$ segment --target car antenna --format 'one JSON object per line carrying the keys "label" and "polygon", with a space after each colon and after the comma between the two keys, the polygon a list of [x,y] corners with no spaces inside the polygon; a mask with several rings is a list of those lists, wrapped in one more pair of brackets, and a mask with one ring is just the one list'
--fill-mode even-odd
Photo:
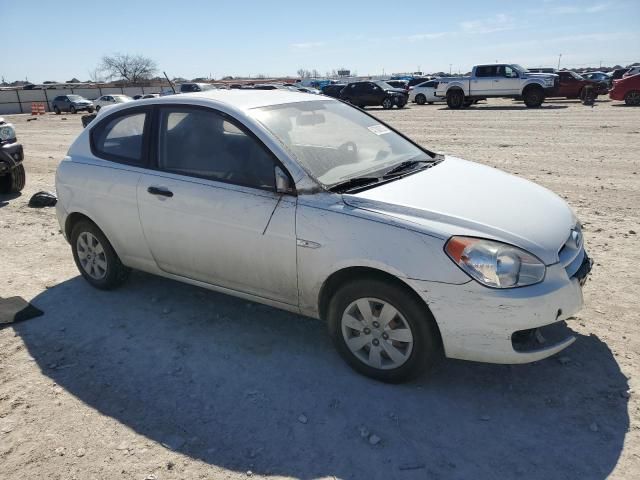
{"label": "car antenna", "polygon": [[166,73],[166,72],[163,71],[163,73],[168,82],[171,87],[174,94],[176,94],[176,91],[174,85],[170,79],[168,77]]}

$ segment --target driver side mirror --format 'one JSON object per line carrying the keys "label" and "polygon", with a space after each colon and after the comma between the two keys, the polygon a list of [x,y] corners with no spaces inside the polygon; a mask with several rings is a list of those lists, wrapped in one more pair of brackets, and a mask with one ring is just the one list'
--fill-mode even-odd
{"label": "driver side mirror", "polygon": [[274,167],[275,178],[276,192],[283,194],[289,194],[293,192],[293,188],[292,187],[291,182],[287,174],[286,174],[279,165]]}

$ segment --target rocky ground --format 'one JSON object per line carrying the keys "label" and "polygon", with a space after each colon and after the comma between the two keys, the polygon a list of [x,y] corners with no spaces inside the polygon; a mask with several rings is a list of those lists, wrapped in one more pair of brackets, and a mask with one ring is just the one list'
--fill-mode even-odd
{"label": "rocky ground", "polygon": [[449,111],[441,105],[411,106],[404,110],[372,112],[427,147],[491,165],[540,183],[567,199],[584,223],[586,245],[596,264],[584,290],[586,308],[569,323],[579,340],[560,356],[530,365],[502,366],[446,360],[430,377],[400,386],[383,385],[356,375],[336,356],[323,323],[138,272],[120,291],[104,292],[91,289],[79,276],[52,209],[30,209],[26,202],[35,191],[53,189],[55,168],[82,127],[79,115],[47,115],[29,123],[26,115],[10,116],[26,149],[27,186],[21,196],[0,197],[0,297],[22,296],[46,312],[42,317],[0,330],[0,479],[34,478],[65,479],[328,478],[361,479],[520,478],[563,479],[640,478],[640,405],[637,392],[640,375],[639,273],[640,189],[640,110],[604,100],[591,109],[573,101],[552,102],[535,111],[505,99],[459,111]]}

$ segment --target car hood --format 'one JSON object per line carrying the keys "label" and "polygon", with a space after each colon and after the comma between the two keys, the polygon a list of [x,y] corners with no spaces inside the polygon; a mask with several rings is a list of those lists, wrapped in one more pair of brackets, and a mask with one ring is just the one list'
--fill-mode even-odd
{"label": "car hood", "polygon": [[349,206],[372,211],[418,225],[425,232],[445,238],[455,235],[467,235],[499,240],[522,248],[534,254],[548,265],[558,262],[558,252],[568,238],[576,222],[575,215],[563,199],[545,188],[534,183],[490,167],[452,157],[446,157],[444,161],[428,169],[356,194],[343,194],[343,200]]}

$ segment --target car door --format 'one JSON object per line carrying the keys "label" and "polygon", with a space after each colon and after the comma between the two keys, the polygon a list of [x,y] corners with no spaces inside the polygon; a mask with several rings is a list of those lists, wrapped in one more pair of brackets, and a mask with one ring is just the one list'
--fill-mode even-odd
{"label": "car door", "polygon": [[423,83],[422,92],[426,98],[427,102],[434,102],[440,100],[439,98],[435,96],[435,92],[437,88],[438,82],[434,81],[430,81],[424,84]]}
{"label": "car door", "polygon": [[496,95],[512,95],[520,91],[520,80],[518,72],[509,65],[501,65],[497,67],[496,76],[493,81],[492,93]]}
{"label": "car door", "polygon": [[480,66],[476,67],[475,75],[471,81],[471,96],[491,96],[494,92],[495,86],[494,84],[500,82],[497,77],[496,66],[492,65],[487,66]]}
{"label": "car door", "polygon": [[168,273],[297,306],[297,285],[295,219],[296,196],[275,193],[274,169],[279,161],[250,132],[225,114],[211,109],[179,105],[159,107],[156,112],[152,154],[155,158],[156,170],[142,176],[138,189],[138,205],[143,231],[153,258],[160,269]]}

